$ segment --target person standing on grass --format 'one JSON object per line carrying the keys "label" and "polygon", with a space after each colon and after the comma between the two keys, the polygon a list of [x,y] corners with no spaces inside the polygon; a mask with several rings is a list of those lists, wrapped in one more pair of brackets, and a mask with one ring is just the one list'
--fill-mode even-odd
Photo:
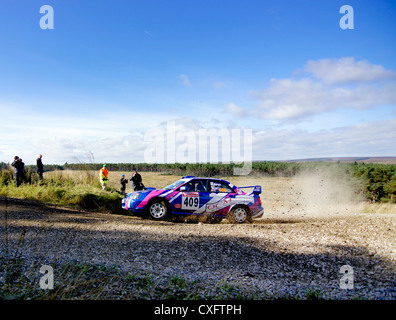
{"label": "person standing on grass", "polygon": [[106,164],[104,164],[102,168],[99,171],[99,176],[103,191],[104,190],[106,190],[106,186],[108,181],[108,170],[106,166]]}
{"label": "person standing on grass", "polygon": [[37,165],[37,172],[39,176],[39,179],[42,180],[43,180],[43,174],[44,170],[42,160],[42,155],[40,154],[36,161]]}
{"label": "person standing on grass", "polygon": [[142,178],[141,176],[136,169],[132,169],[135,170],[130,179],[131,182],[132,180],[131,187],[134,191],[138,191],[143,189],[144,187],[142,182]]}
{"label": "person standing on grass", "polygon": [[122,195],[125,195],[126,185],[128,183],[128,179],[126,179],[124,174],[121,175],[120,184],[120,191]]}
{"label": "person standing on grass", "polygon": [[22,181],[23,177],[24,164],[21,159],[17,156],[16,157],[15,155],[14,160],[11,165],[15,168],[15,174],[16,186],[19,187]]}

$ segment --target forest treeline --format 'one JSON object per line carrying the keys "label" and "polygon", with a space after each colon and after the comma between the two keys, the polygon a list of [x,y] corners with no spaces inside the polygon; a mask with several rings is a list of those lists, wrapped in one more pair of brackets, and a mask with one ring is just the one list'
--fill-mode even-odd
{"label": "forest treeline", "polygon": [[[115,171],[132,172],[135,167],[138,171],[147,172],[158,172],[179,175],[193,175],[210,177],[217,176],[232,176],[235,168],[241,168],[243,165],[232,163],[226,164],[220,163],[216,164],[208,163],[167,163],[163,164],[141,163],[106,163],[108,170]],[[301,165],[300,163],[293,163],[266,161],[261,162],[252,162],[252,169],[250,175],[286,176],[292,176],[299,172]],[[44,167],[45,171],[66,170],[100,170],[104,163],[76,163],[70,164],[66,163],[63,165],[57,165],[45,164]],[[10,165],[3,162],[0,165],[2,169],[10,168]],[[27,165],[26,170],[35,169],[35,166]]]}
{"label": "forest treeline", "polygon": [[[362,192],[369,201],[376,202],[391,202],[396,203],[396,164],[360,163],[356,162],[352,163],[336,162],[287,162],[264,161],[253,161],[250,176],[274,176],[291,177],[304,171],[308,171],[334,168],[336,170],[357,179]],[[107,163],[107,168],[111,171],[120,171],[128,173],[135,169],[142,172],[154,172],[181,175],[191,175],[211,177],[220,176],[232,176],[235,168],[241,167],[243,165],[232,163],[227,164],[199,163],[174,163],[160,164],[138,163]],[[45,171],[64,170],[98,170],[102,167],[103,163],[78,163],[70,164],[66,163],[63,165],[44,165]],[[6,170],[13,169],[9,164],[2,162],[0,168]],[[35,166],[26,166],[26,171],[32,175],[35,171]]]}

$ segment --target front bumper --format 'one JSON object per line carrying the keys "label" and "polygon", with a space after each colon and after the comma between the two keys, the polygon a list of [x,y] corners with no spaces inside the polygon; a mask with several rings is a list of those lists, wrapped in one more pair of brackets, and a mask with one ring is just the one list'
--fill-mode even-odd
{"label": "front bumper", "polygon": [[137,207],[140,203],[141,201],[138,199],[132,199],[132,197],[127,197],[129,196],[122,198],[122,208],[129,211],[136,212],[140,212],[143,210],[141,209],[137,209]]}

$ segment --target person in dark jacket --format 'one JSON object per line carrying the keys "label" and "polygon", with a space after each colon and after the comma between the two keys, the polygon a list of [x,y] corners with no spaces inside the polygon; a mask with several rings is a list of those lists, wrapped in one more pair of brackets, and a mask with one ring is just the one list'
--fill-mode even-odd
{"label": "person in dark jacket", "polygon": [[11,165],[15,168],[15,174],[16,186],[19,187],[23,179],[24,174],[23,169],[24,171],[24,164],[21,159],[17,156],[16,157],[15,155],[14,160]]}
{"label": "person in dark jacket", "polygon": [[121,175],[120,184],[120,191],[122,195],[125,195],[126,185],[128,183],[128,179],[126,179],[124,174]]}
{"label": "person in dark jacket", "polygon": [[37,172],[39,176],[39,179],[42,180],[43,178],[43,174],[44,170],[42,160],[42,155],[40,154],[36,161],[37,165]]}
{"label": "person in dark jacket", "polygon": [[144,187],[143,185],[141,176],[136,169],[132,169],[135,170],[130,179],[131,182],[132,180],[131,187],[134,191],[138,191],[143,189]]}

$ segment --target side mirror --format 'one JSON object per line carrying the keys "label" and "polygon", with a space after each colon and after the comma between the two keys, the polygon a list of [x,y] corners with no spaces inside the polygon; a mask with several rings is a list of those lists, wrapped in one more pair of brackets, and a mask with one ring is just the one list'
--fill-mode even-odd
{"label": "side mirror", "polygon": [[179,190],[180,191],[182,192],[187,190],[187,187],[185,186],[181,186]]}

